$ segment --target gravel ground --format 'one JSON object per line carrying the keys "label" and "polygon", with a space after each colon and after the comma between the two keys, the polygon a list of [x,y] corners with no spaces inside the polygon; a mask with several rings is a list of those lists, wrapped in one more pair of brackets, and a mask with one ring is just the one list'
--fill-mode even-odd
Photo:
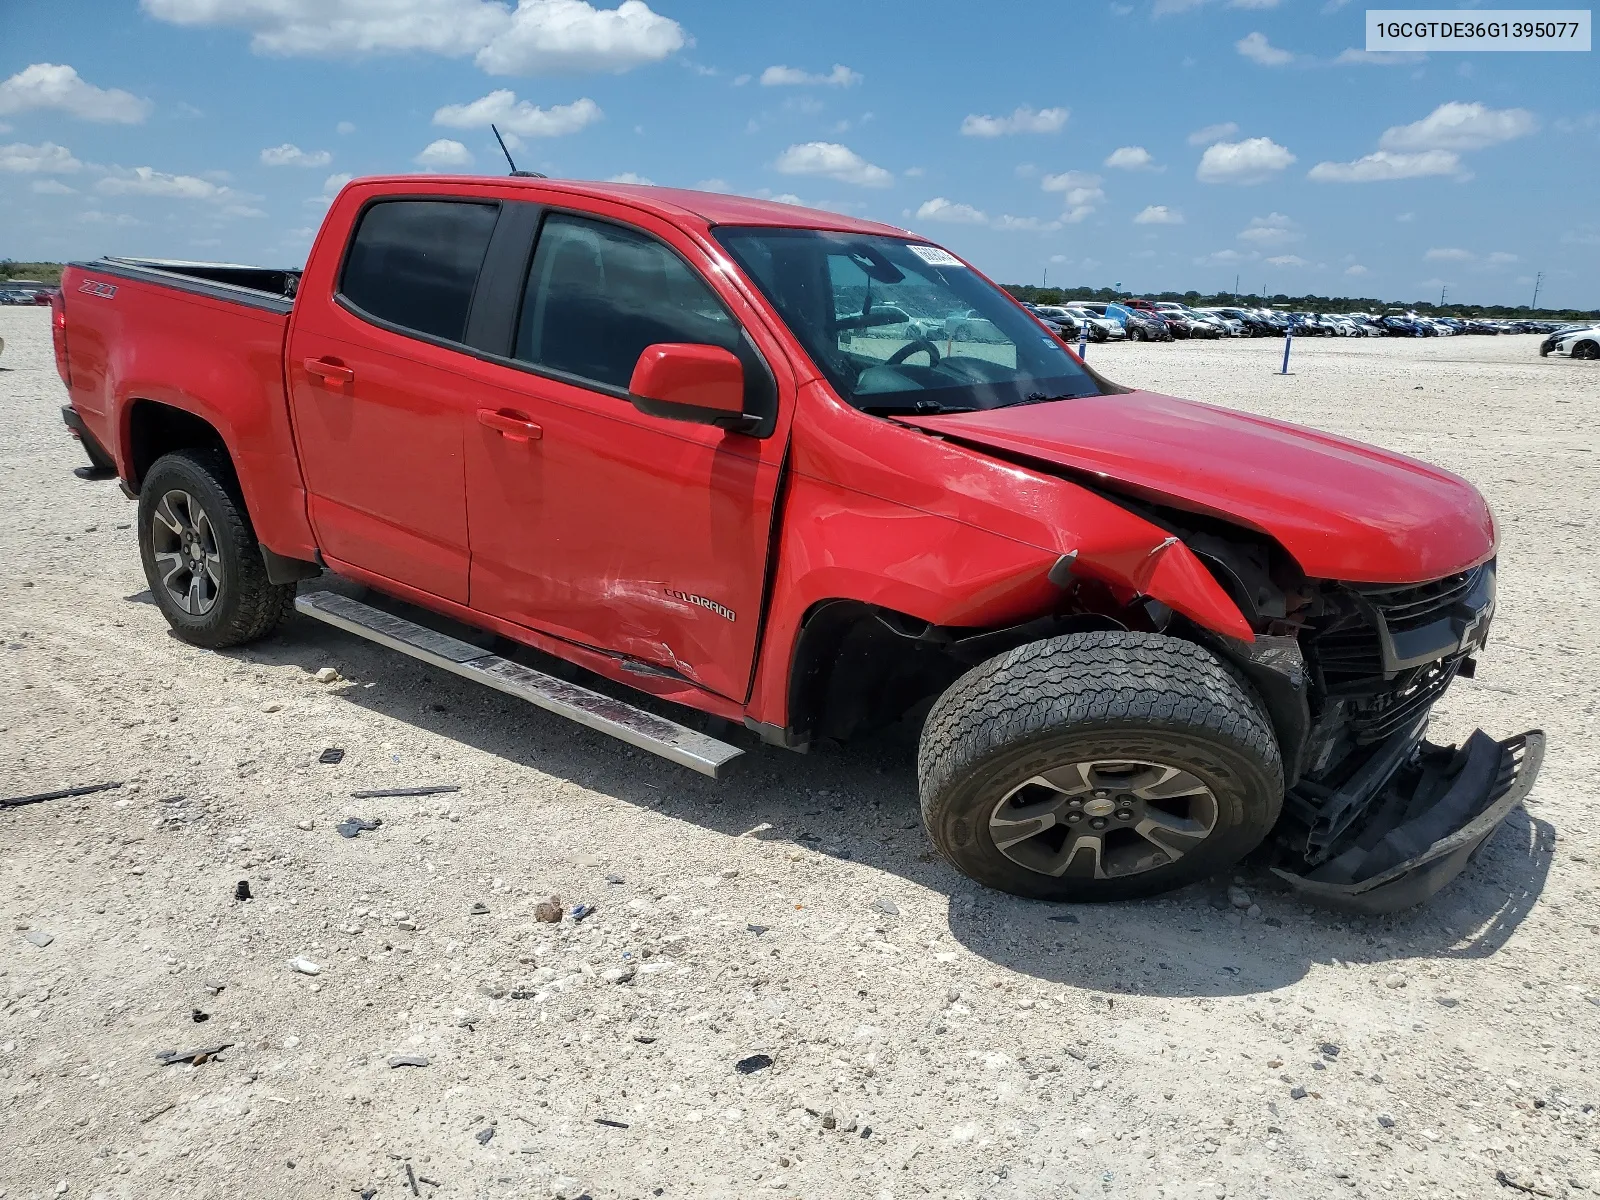
{"label": "gravel ground", "polygon": [[[1366,921],[1308,911],[1252,872],[1137,905],[1064,908],[979,891],[930,854],[918,825],[910,729],[808,758],[757,748],[735,781],[717,784],[299,617],[268,643],[220,655],[179,644],[149,601],[123,496],[70,474],[83,460],[60,426],[46,310],[0,309],[0,793],[17,794],[116,778],[120,791],[0,811],[0,1197],[565,1197],[1188,1197],[1580,1195],[1600,1190],[1594,868],[1596,601],[1595,366],[1537,358],[1535,337],[1299,342],[1292,377],[1276,376],[1279,342],[1091,347],[1091,360],[1117,380],[1306,422],[1426,457],[1471,477],[1489,495],[1504,529],[1499,617],[1477,680],[1458,682],[1437,712],[1435,740],[1545,727],[1551,748],[1534,797],[1448,891],[1412,914]],[[350,800],[352,789],[439,783],[462,790],[420,799]],[[535,905],[550,892],[596,910],[583,922],[541,923]],[[157,1052],[232,1044],[201,1064],[160,1065]],[[350,814],[384,822],[352,840],[334,830]]]}

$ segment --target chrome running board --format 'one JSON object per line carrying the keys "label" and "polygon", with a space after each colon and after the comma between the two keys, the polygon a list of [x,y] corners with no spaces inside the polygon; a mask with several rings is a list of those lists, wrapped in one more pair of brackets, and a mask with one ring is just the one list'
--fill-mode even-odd
{"label": "chrome running board", "polygon": [[727,763],[742,754],[743,750],[598,692],[497,656],[473,645],[333,592],[323,591],[296,596],[295,607],[301,613],[460,676],[495,689],[716,779]]}

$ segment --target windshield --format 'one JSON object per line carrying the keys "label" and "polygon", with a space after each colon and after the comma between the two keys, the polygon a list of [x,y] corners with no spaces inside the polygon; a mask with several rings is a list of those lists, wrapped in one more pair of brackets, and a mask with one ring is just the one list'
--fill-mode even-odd
{"label": "windshield", "polygon": [[1098,394],[1097,384],[1063,346],[1011,300],[942,249],[896,238],[796,229],[725,227],[714,230],[718,239],[777,310],[843,400],[864,411],[876,413],[926,413],[972,411]]}

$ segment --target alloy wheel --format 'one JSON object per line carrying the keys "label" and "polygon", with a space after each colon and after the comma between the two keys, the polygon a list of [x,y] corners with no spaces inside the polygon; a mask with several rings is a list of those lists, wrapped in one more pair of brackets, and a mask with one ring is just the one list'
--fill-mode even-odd
{"label": "alloy wheel", "polygon": [[1154,870],[1177,861],[1212,835],[1218,821],[1218,801],[1208,785],[1188,770],[1166,764],[1137,760],[1095,760],[1066,764],[1030,778],[1001,797],[989,817],[989,831],[995,847],[1010,860],[1031,871],[1060,878],[1109,879]]}
{"label": "alloy wheel", "polygon": [[190,616],[204,616],[214,608],[222,592],[222,565],[215,531],[205,511],[187,491],[173,490],[165,493],[151,513],[152,547],[162,583],[173,603]]}

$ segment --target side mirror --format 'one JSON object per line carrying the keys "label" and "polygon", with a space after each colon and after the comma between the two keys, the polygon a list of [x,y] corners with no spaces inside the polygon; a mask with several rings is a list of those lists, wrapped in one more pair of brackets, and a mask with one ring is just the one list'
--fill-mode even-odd
{"label": "side mirror", "polygon": [[751,422],[744,412],[744,369],[738,358],[728,349],[711,345],[687,343],[660,343],[646,347],[638,359],[629,384],[630,399],[636,409],[648,415],[741,430]]}

